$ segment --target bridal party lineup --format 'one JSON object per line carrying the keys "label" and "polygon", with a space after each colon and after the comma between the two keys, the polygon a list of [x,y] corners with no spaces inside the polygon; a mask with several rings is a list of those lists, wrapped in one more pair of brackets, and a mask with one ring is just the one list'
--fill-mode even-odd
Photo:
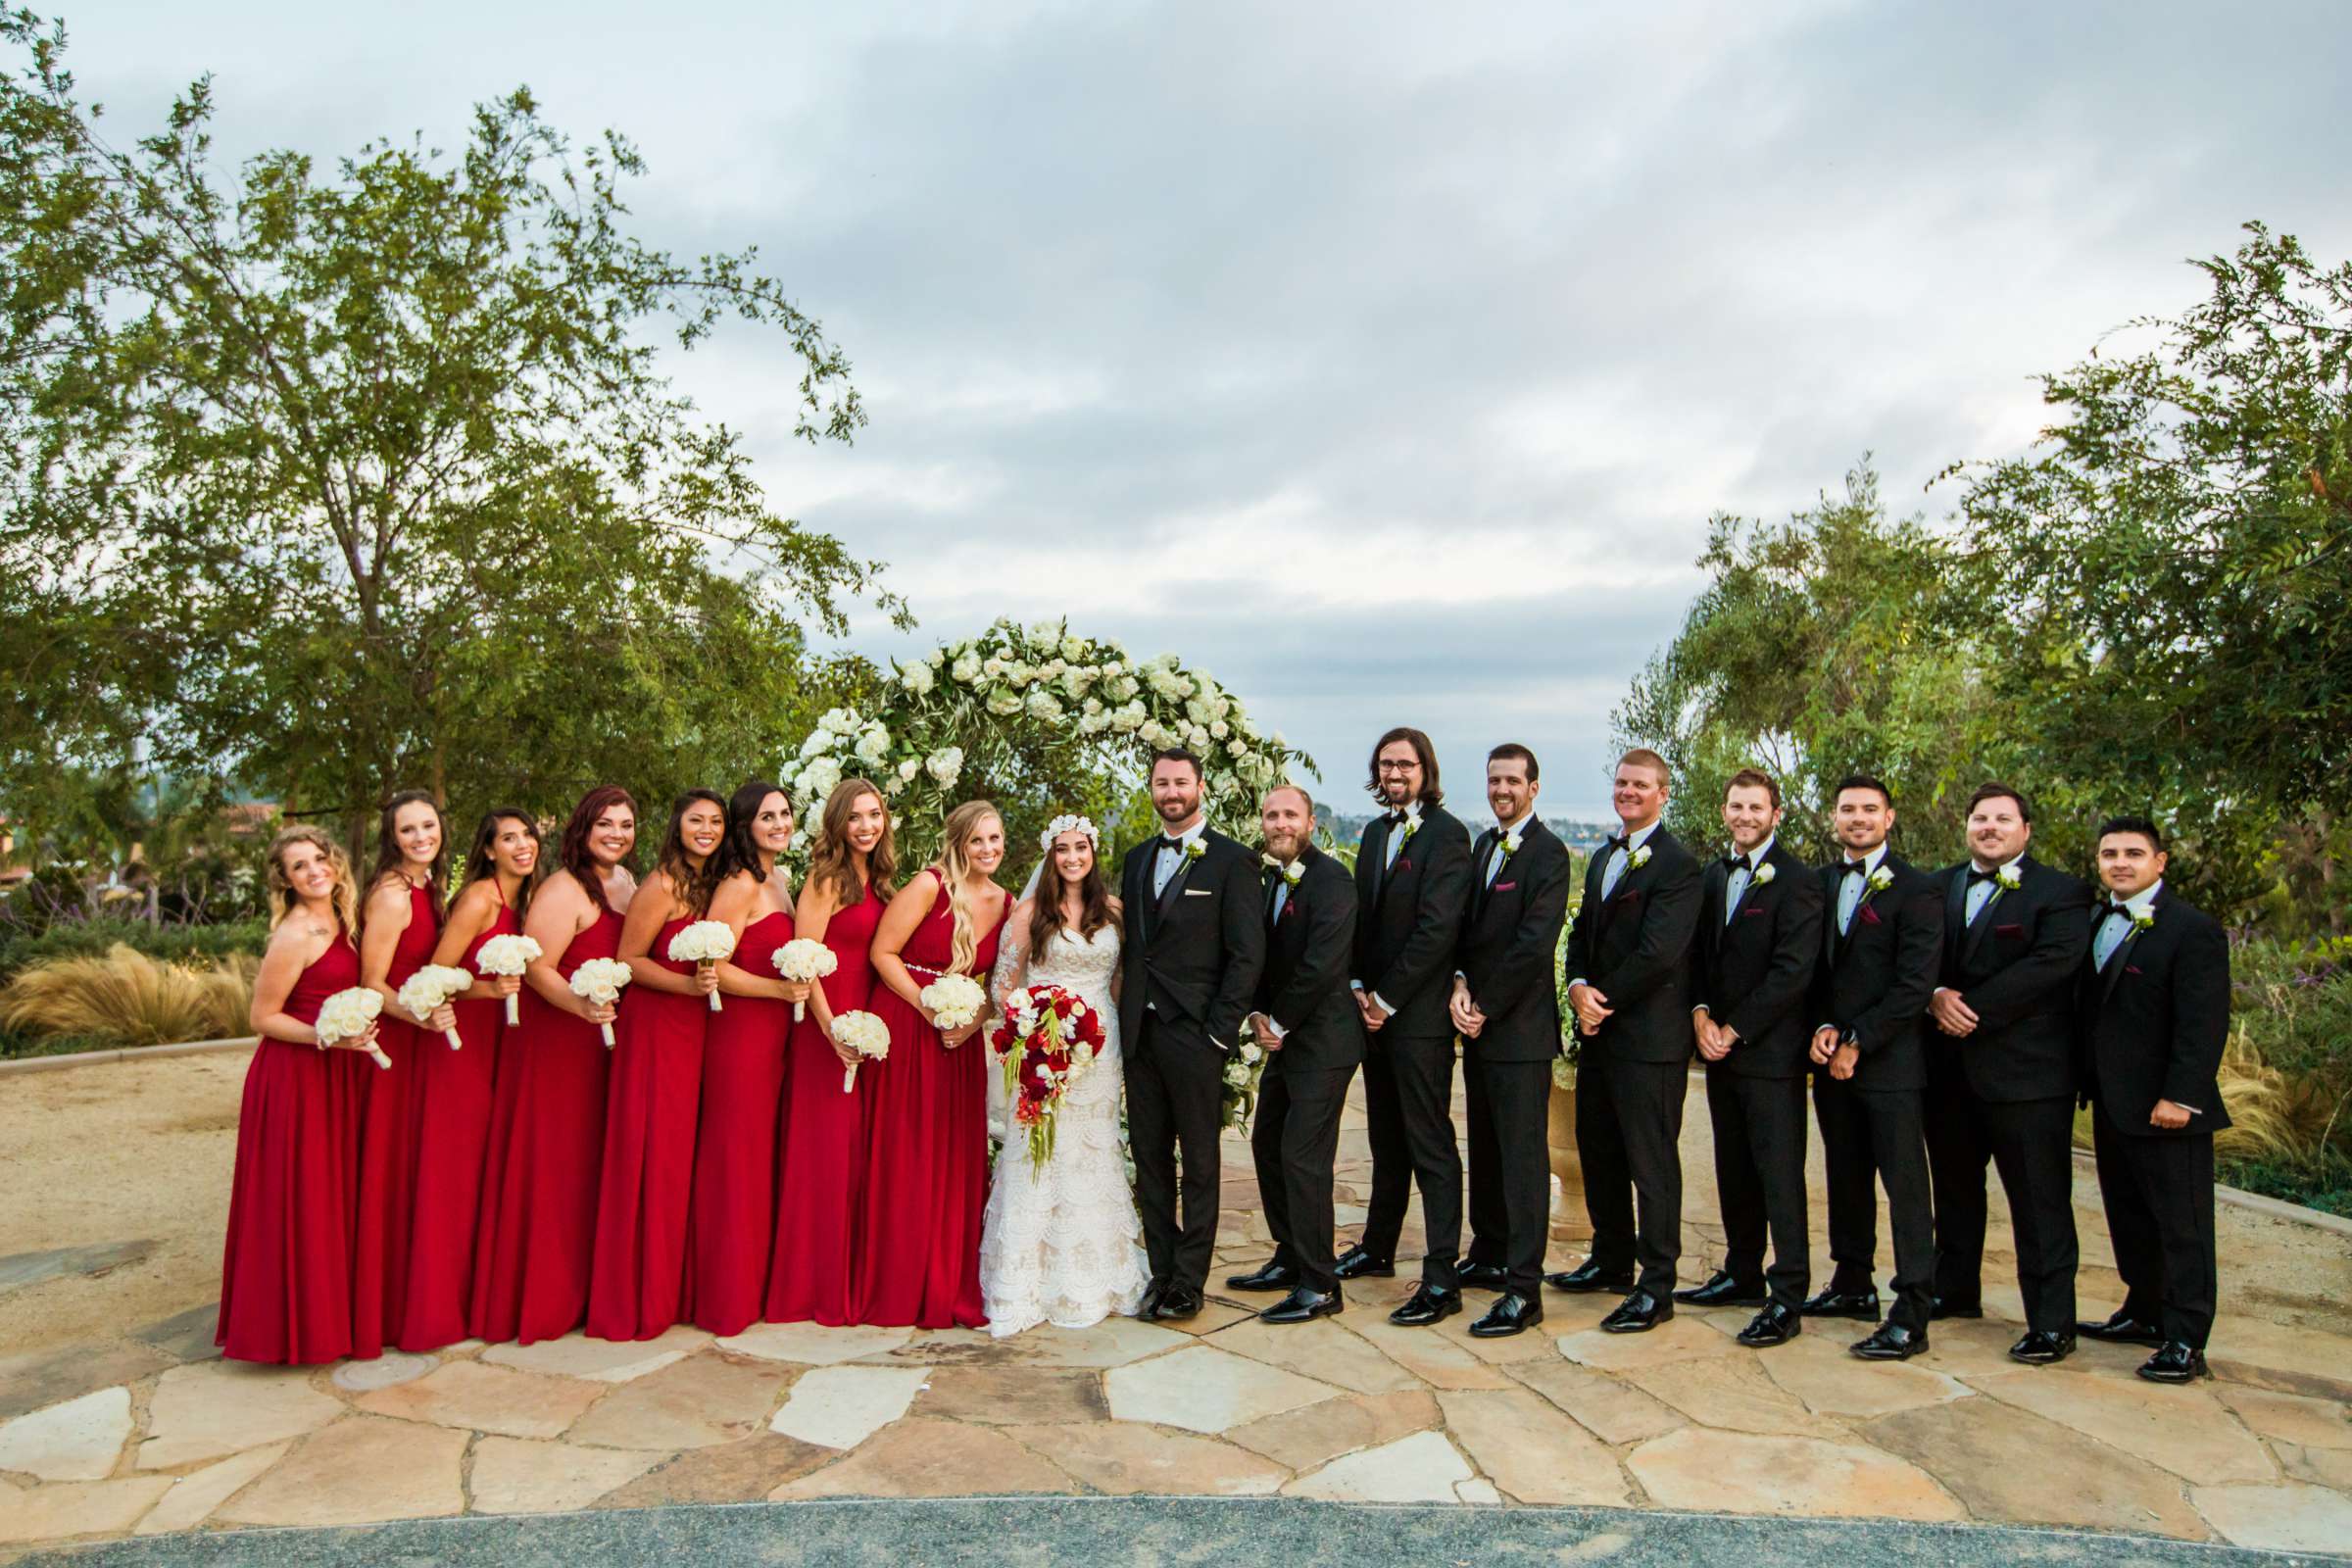
{"label": "bridal party lineup", "polygon": [[[1807,865],[1783,842],[1781,782],[1747,767],[1706,805],[1721,834],[1686,844],[1662,824],[1677,776],[1656,752],[1627,751],[1612,777],[1618,831],[1582,865],[1541,818],[1538,757],[1506,742],[1484,758],[1486,828],[1454,814],[1428,735],[1399,726],[1372,745],[1364,781],[1379,808],[1350,858],[1316,843],[1316,802],[1296,783],[1265,789],[1250,843],[1207,824],[1202,760],[1179,745],[1151,754],[1147,789],[1159,827],[1110,864],[1098,824],[1068,812],[1017,846],[984,799],[922,825],[937,858],[906,865],[886,785],[847,776],[799,815],[775,783],[685,792],[655,816],[617,785],[591,789],[557,830],[521,808],[487,809],[462,839],[429,793],[393,795],[364,876],[329,833],[290,826],[267,858],[272,931],[254,996],[217,1335],[228,1357],[289,1364],[569,1335],[643,1341],[683,1323],[727,1336],[761,1322],[1024,1330],[1197,1316],[1212,1289],[1279,1326],[1346,1312],[1349,1280],[1418,1271],[1392,1323],[1495,1338],[1527,1332],[1561,1296],[1602,1296],[1607,1333],[1647,1333],[1688,1305],[1753,1309],[1738,1342],[1760,1352],[1842,1325],[1855,1357],[1898,1362],[1928,1349],[1937,1320],[1983,1316],[1988,1183],[1997,1175],[2014,1221],[2023,1364],[2063,1362],[2082,1337],[2145,1346],[2150,1382],[2198,1380],[2217,1306],[2213,1134],[2230,1124],[2216,1082],[2230,1018],[2229,948],[2220,924],[2167,891],[2165,834],[2145,816],[2105,821],[2088,866],[2038,860],[2027,794],[1989,781],[1967,804],[1965,860],[1931,870],[1898,853],[1900,803],[1876,776],[1845,777],[1829,804],[1836,858]],[[2079,1320],[2073,1189],[2078,1109],[2084,1106],[2126,1300],[2109,1318]],[[1591,1250],[1551,1270],[1547,1112],[1558,1057],[1572,1056]],[[1272,1247],[1254,1268],[1216,1279],[1221,1136],[1246,1127]],[[1694,1061],[1702,1073],[1725,1251],[1687,1261],[1681,1138]],[[1359,1076],[1374,1168],[1361,1235],[1340,1246],[1333,1196],[1344,1104]],[[1807,1146],[1820,1139],[1829,1258],[1815,1257]],[[1417,1191],[1422,1255],[1403,1248]]]}

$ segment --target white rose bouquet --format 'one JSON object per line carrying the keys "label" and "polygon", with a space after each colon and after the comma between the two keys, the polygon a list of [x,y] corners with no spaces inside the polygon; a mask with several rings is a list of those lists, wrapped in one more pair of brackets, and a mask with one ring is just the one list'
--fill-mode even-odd
{"label": "white rose bouquet", "polygon": [[[569,986],[574,995],[596,1005],[611,1006],[616,1004],[622,989],[631,982],[633,975],[628,963],[616,958],[593,957],[582,961],[570,976]],[[604,1044],[609,1050],[617,1044],[612,1022],[601,1025]]]}
{"label": "white rose bouquet", "polygon": [[924,987],[918,995],[922,1006],[931,1012],[935,1024],[943,1034],[952,1033],[975,1021],[987,1004],[985,989],[976,981],[960,974],[945,974]]}
{"label": "white rose bouquet", "polygon": [[[890,1035],[887,1023],[870,1011],[853,1010],[837,1015],[832,1022],[832,1035],[838,1043],[855,1051],[860,1058],[880,1060],[888,1056],[890,1045]],[[844,1094],[854,1091],[858,1063],[851,1063],[845,1069]]]}
{"label": "white rose bouquet", "polygon": [[[320,1049],[333,1048],[341,1042],[363,1036],[378,1019],[384,1003],[379,992],[368,987],[352,987],[332,994],[322,1003],[314,1027]],[[377,1047],[371,1044],[365,1048],[379,1068],[389,1069],[392,1060]]]}
{"label": "white rose bouquet", "polygon": [[[396,1001],[421,1024],[429,1023],[431,1015],[472,985],[474,977],[464,968],[427,963],[418,969],[397,990]],[[462,1049],[462,1040],[454,1025],[441,1031],[453,1051]]]}
{"label": "white rose bouquet", "polygon": [[[784,944],[774,955],[774,964],[780,976],[789,981],[811,984],[833,974],[838,966],[838,957],[826,944],[812,939],[797,938]],[[806,1019],[806,1002],[794,1004],[795,1022]]]}
{"label": "white rose bouquet", "polygon": [[[731,956],[735,947],[735,934],[724,921],[701,920],[686,925],[673,936],[668,946],[667,956],[673,961],[692,961],[700,968],[709,967]],[[710,1010],[716,1012],[724,1009],[718,993],[715,989],[708,994]]]}
{"label": "white rose bouquet", "polygon": [[[494,936],[483,942],[476,955],[476,966],[483,975],[489,976],[521,978],[529,963],[543,956],[541,945],[531,937],[511,933]],[[506,1023],[511,1027],[518,1024],[518,994],[506,997]]]}

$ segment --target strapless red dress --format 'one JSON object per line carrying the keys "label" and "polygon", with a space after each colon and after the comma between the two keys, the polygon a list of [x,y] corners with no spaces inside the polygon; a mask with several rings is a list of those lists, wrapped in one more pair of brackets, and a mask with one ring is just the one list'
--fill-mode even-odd
{"label": "strapless red dress", "polygon": [[[353,1292],[353,1355],[379,1356],[386,1343],[400,1343],[415,1241],[418,1143],[427,1108],[424,1088],[426,1056],[449,1052],[440,1032],[416,1026],[397,1004],[387,1003],[379,1020],[378,1044],[393,1064],[369,1077],[361,1142]],[[438,941],[440,921],[428,887],[412,887],[409,921],[399,938],[385,978],[394,992],[429,960]]]}
{"label": "strapless red dress", "polygon": [[[777,1171],[776,1149],[789,1038],[793,1024],[791,1004],[771,999],[729,996],[708,1024],[688,1234],[688,1312],[696,1326],[719,1335],[735,1335],[759,1320],[763,1302],[773,1238]],[[792,914],[774,910],[746,925],[732,961],[742,972],[762,979],[775,978],[774,954],[794,936]]]}
{"label": "strapless red dress", "polygon": [[[587,1323],[590,1336],[627,1342],[654,1338],[682,1320],[687,1235],[706,1032],[712,1014],[705,995],[673,993],[637,983],[623,992],[609,1097]],[[671,971],[691,975],[696,965],[666,957],[669,942],[690,921],[683,917],[665,922],[656,934],[650,956]]]}

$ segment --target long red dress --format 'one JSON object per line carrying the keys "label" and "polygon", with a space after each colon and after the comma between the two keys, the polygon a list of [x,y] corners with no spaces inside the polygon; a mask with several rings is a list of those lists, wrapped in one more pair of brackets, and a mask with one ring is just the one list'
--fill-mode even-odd
{"label": "long red dress", "polygon": [[[353,1355],[371,1358],[402,1338],[402,1315],[408,1294],[416,1210],[418,1129],[428,1110],[423,1092],[423,1060],[429,1053],[448,1054],[447,1041],[437,1032],[412,1023],[405,1009],[388,1003],[379,1018],[378,1046],[393,1062],[389,1070],[379,1069],[369,1078],[361,1135],[353,1288]],[[429,960],[438,941],[440,922],[429,887],[418,885],[410,889],[410,920],[397,941],[386,975],[386,986],[395,991]]]}
{"label": "long red dress", "polygon": [[[704,1052],[702,1093],[688,1226],[688,1312],[696,1326],[718,1335],[736,1335],[760,1319],[774,1235],[778,1131],[793,1004],[775,999],[727,996],[721,1012],[710,1016]],[[746,925],[731,961],[747,975],[775,978],[774,954],[794,936],[791,912],[774,910]]]}
{"label": "long red dress", "polygon": [[[813,1009],[793,1029],[777,1167],[778,1195],[764,1316],[774,1322],[811,1321],[836,1327],[856,1322],[852,1294],[858,1218],[864,1172],[866,1101],[879,1064],[861,1066],[853,1092],[842,1091],[843,1064],[823,1035]],[[832,1015],[867,1008],[874,984],[869,950],[886,902],[869,891],[860,901],[833,914],[822,939],[837,958],[835,972],[819,981]]]}
{"label": "long red dress", "polygon": [[[594,1240],[611,1058],[598,1026],[552,1004],[525,986],[517,1027],[506,1034],[495,1085],[467,1326],[476,1339],[527,1344],[563,1336],[580,1325],[585,1315]],[[585,959],[616,956],[622,916],[609,908],[571,939],[556,965],[566,980]]]}
{"label": "long red dress", "polygon": [[[986,1193],[986,1051],[977,1034],[953,1051],[914,1007],[877,981],[869,1008],[890,1025],[892,1042],[888,1059],[860,1067],[859,1078],[871,1077],[863,1199],[856,1246],[856,1320],[876,1326],[979,1327],[986,1323],[979,1279],[979,1243]],[[934,904],[900,956],[920,987],[947,970],[952,956],[953,913],[935,873],[925,872],[934,882]],[[984,934],[967,972],[984,982],[994,965],[1003,918]]]}
{"label": "long red dress", "polygon": [[[378,1070],[363,1054],[263,1038],[244,1079],[216,1339],[228,1358],[258,1362],[308,1364],[339,1359],[352,1351],[352,1214],[364,1077]],[[295,1020],[314,1024],[326,998],[359,983],[359,956],[348,935],[340,933],[297,979],[282,1009]]]}
{"label": "long red dress", "polygon": [[[608,1104],[587,1325],[589,1335],[616,1342],[657,1337],[681,1320],[686,1277],[686,1240],[706,1033],[711,1014],[707,997],[633,985],[623,992]],[[692,974],[696,964],[666,957],[669,942],[692,920],[680,916],[662,925],[650,949],[653,958],[675,973]]]}
{"label": "long red dress", "polygon": [[[468,1338],[467,1318],[497,1062],[504,1032],[505,1003],[495,999],[455,1001],[452,1005],[463,1049],[453,1051],[437,1031],[419,1030],[411,1122],[414,1201],[396,1344],[402,1350],[426,1351]],[[502,902],[491,924],[468,945],[458,965],[474,974],[479,949],[491,937],[519,930],[514,912]]]}

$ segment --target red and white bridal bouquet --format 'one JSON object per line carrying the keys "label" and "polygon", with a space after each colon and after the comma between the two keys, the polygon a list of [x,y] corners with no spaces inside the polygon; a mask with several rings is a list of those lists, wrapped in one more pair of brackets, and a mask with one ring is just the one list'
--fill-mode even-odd
{"label": "red and white bridal bouquet", "polygon": [[1099,1012],[1069,991],[1055,986],[1035,986],[1010,993],[993,1046],[1002,1062],[1012,1124],[1026,1129],[1031,1166],[1041,1168],[1052,1156],[1057,1109],[1072,1084],[1091,1067],[1105,1044],[1104,1026]]}

